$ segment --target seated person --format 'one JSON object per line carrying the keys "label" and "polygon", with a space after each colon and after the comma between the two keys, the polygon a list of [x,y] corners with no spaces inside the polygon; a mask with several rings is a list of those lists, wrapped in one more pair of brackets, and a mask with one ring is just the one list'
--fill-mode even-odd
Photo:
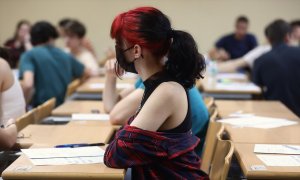
{"label": "seated person", "polygon": [[83,41],[86,33],[86,29],[83,24],[78,21],[72,20],[74,21],[69,22],[65,27],[65,39],[66,47],[68,47],[70,51],[70,53],[74,56],[83,64],[90,70],[92,76],[96,76],[99,75],[99,67],[98,63],[96,59],[91,52],[86,49],[83,45]]}
{"label": "seated person", "polygon": [[31,41],[34,46],[35,47],[22,55],[20,63],[20,78],[22,81],[22,86],[27,102],[31,101],[31,95],[33,95],[31,106],[35,107],[43,103],[52,97],[56,97],[56,105],[62,104],[64,100],[68,84],[75,78],[80,78],[89,76],[89,73],[79,61],[72,56],[55,47],[54,42],[58,35],[55,28],[48,22],[41,21],[35,24],[34,25],[31,30]]}
{"label": "seated person", "polygon": [[[138,78],[135,85],[118,93],[116,89],[116,80],[115,65],[116,60],[108,60],[105,66],[106,68],[106,76],[105,89],[103,93],[103,97],[104,107],[106,111],[110,113],[110,122],[114,125],[125,125],[127,121],[136,111],[142,99],[144,92],[145,87],[143,83],[141,78]],[[191,104],[192,131],[196,136],[200,138],[201,142],[197,147],[196,151],[198,155],[201,155],[205,139],[209,117],[208,111],[203,101],[202,95],[200,93],[198,89],[195,86],[188,90],[190,104]]]}
{"label": "seated person", "polygon": [[249,20],[245,16],[241,16],[237,18],[235,25],[235,32],[231,34],[225,36],[218,40],[216,44],[214,49],[210,51],[210,58],[214,60],[220,60],[224,61],[226,60],[239,58],[243,56],[248,52],[253,49],[257,46],[257,41],[254,35],[248,33]]}
{"label": "seated person", "polygon": [[17,136],[17,129],[15,123],[15,119],[22,116],[25,112],[25,101],[23,95],[23,93],[18,81],[14,77],[7,62],[3,58],[7,58],[7,53],[5,53],[4,49],[0,48],[0,150],[12,148],[11,147],[15,144]]}
{"label": "seated person", "polygon": [[267,37],[272,47],[271,51],[263,55],[256,60],[254,64],[253,73],[253,81],[262,88],[264,97],[268,100],[279,100],[289,108],[296,114],[300,117],[300,87],[298,82],[300,78],[300,48],[288,46],[289,35],[290,29],[290,25],[286,22],[282,20],[276,20],[270,24],[267,28]]}
{"label": "seated person", "polygon": [[[66,18],[59,21],[58,28],[58,32],[60,37],[65,38],[66,34],[66,26],[73,21],[75,21],[74,19]],[[85,36],[82,40],[82,44],[84,48],[85,47],[89,52],[93,54],[96,59],[97,57],[97,56],[93,46],[89,39],[88,40]]]}
{"label": "seated person", "polygon": [[[127,122],[125,126],[118,131],[115,137],[106,149],[104,156],[104,162],[108,167],[117,168],[132,168],[132,179],[209,179],[208,175],[200,170],[200,159],[194,151],[200,140],[191,132],[192,123],[190,111],[190,104],[188,90],[194,86],[196,80],[202,77],[202,72],[205,67],[205,62],[203,57],[198,51],[196,43],[191,35],[186,32],[172,29],[169,19],[160,10],[150,7],[141,7],[120,14],[113,20],[111,31],[111,37],[116,40],[116,56],[117,62],[116,71],[119,76],[120,67],[127,72],[138,73],[142,80],[145,87],[144,94],[140,105],[136,112]],[[164,63],[165,56],[168,60]]]}
{"label": "seated person", "polygon": [[29,22],[25,20],[22,20],[17,24],[15,32],[13,38],[10,39],[5,42],[4,46],[9,49],[10,56],[10,60],[9,63],[12,69],[13,67],[13,69],[17,68],[21,54],[26,51],[31,49],[32,47],[30,40],[30,30],[31,26]]}
{"label": "seated person", "polygon": [[293,21],[290,23],[291,29],[290,44],[296,46],[300,46],[300,20],[297,20]]}

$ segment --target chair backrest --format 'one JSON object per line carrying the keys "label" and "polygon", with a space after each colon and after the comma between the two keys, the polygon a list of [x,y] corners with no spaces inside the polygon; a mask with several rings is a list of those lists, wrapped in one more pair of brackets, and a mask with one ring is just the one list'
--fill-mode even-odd
{"label": "chair backrest", "polygon": [[29,111],[22,116],[20,118],[16,119],[16,124],[18,132],[20,131],[28,125],[30,124],[34,124],[35,122],[36,109],[33,109]]}
{"label": "chair backrest", "polygon": [[69,85],[68,85],[66,93],[65,98],[66,99],[72,95],[80,85],[80,80],[78,79],[73,80]]}
{"label": "chair backrest", "polygon": [[206,97],[204,97],[204,100],[203,98],[205,104],[208,110],[209,109],[214,105],[214,98],[210,96]]}
{"label": "chair backrest", "polygon": [[221,123],[216,122],[216,118],[218,113],[216,108],[215,110],[211,116],[210,119],[206,136],[203,153],[202,152],[202,157],[201,170],[202,170],[208,174],[210,169],[211,164],[214,154],[217,142],[217,134],[219,131],[223,131],[223,127]]}
{"label": "chair backrest", "polygon": [[38,123],[43,119],[51,115],[51,113],[54,108],[56,103],[56,99],[55,98],[51,98],[41,105],[37,107],[37,111],[35,116],[35,120],[34,123]]}
{"label": "chair backrest", "polygon": [[231,140],[222,140],[222,132],[219,132],[217,135],[217,146],[216,144],[215,154],[213,158],[209,174],[210,178],[211,179],[226,180],[230,166],[232,158],[234,151],[234,146]]}

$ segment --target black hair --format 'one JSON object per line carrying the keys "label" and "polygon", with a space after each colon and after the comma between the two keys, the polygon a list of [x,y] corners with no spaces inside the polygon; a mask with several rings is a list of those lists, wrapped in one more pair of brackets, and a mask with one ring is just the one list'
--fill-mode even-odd
{"label": "black hair", "polygon": [[146,48],[156,57],[160,58],[166,56],[168,59],[165,64],[165,70],[171,75],[176,78],[177,82],[184,86],[186,88],[190,88],[196,83],[196,79],[203,78],[202,73],[205,68],[205,61],[203,56],[198,51],[197,45],[193,37],[187,32],[172,29],[170,21],[167,16],[157,9],[152,7],[140,7],[121,14],[116,17],[112,24],[111,31],[111,37],[120,42],[122,36],[124,38],[129,42],[135,44],[139,44],[142,48]]}
{"label": "black hair", "polygon": [[58,23],[59,27],[60,27],[64,28],[69,22],[74,21],[70,18],[63,18],[65,19],[61,19]]}
{"label": "black hair", "polygon": [[51,39],[55,39],[58,38],[58,34],[54,26],[48,22],[44,21],[40,21],[40,22],[35,23],[31,29],[31,33],[30,31],[31,37],[31,41],[33,45],[37,45],[41,44],[46,43]]}
{"label": "black hair", "polygon": [[291,22],[290,25],[292,30],[295,28],[300,27],[300,20],[295,20]]}
{"label": "black hair", "polygon": [[238,23],[242,23],[240,22],[248,24],[249,23],[249,19],[245,16],[241,16],[237,17],[236,21],[236,25]]}
{"label": "black hair", "polygon": [[286,37],[290,32],[291,29],[289,24],[285,21],[281,19],[278,19],[269,24],[267,28],[267,37],[272,45],[282,43],[284,42]]}
{"label": "black hair", "polygon": [[1,58],[7,61],[10,66],[11,67],[15,67],[13,66],[14,64],[11,59],[11,54],[9,50],[9,49],[1,47],[0,48],[0,58]]}
{"label": "black hair", "polygon": [[76,20],[72,21],[70,21],[70,22],[66,24],[65,28],[66,34],[73,35],[78,36],[76,37],[82,38],[84,37],[86,33],[86,29],[84,25],[80,22]]}
{"label": "black hair", "polygon": [[18,32],[22,25],[25,24],[29,26],[31,26],[30,22],[26,20],[21,20],[17,23],[14,35],[14,40],[16,40],[18,35]]}

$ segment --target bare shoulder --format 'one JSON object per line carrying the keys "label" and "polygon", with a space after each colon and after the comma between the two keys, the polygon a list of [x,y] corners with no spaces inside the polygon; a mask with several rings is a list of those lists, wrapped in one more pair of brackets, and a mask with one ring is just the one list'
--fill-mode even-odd
{"label": "bare shoulder", "polygon": [[9,65],[4,59],[0,58],[0,74],[2,77],[9,72],[10,72],[10,66]]}
{"label": "bare shoulder", "polygon": [[185,95],[185,88],[184,90],[183,86],[176,82],[171,81],[169,82],[165,82],[161,84],[155,89],[154,93],[158,95],[158,96],[164,100],[168,100],[168,102],[173,102],[179,100],[181,100],[182,95]]}

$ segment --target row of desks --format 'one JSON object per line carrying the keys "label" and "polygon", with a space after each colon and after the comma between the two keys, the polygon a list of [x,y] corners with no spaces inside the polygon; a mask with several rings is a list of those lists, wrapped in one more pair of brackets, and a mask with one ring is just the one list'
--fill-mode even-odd
{"label": "row of desks", "polygon": [[[247,179],[300,179],[300,167],[273,167],[267,166],[257,158],[256,154],[253,152],[255,144],[295,144],[300,145],[300,131],[299,118],[288,109],[281,103],[277,101],[228,101],[220,100],[215,102],[219,111],[219,115],[223,118],[227,117],[231,114],[241,110],[245,113],[253,113],[259,116],[265,116],[279,118],[283,118],[296,121],[299,123],[295,125],[269,129],[247,128],[236,128],[229,125],[225,125],[225,129],[230,138],[233,142],[235,147],[235,153],[243,172]],[[255,166],[263,166],[267,169],[254,170],[251,168]]]}

